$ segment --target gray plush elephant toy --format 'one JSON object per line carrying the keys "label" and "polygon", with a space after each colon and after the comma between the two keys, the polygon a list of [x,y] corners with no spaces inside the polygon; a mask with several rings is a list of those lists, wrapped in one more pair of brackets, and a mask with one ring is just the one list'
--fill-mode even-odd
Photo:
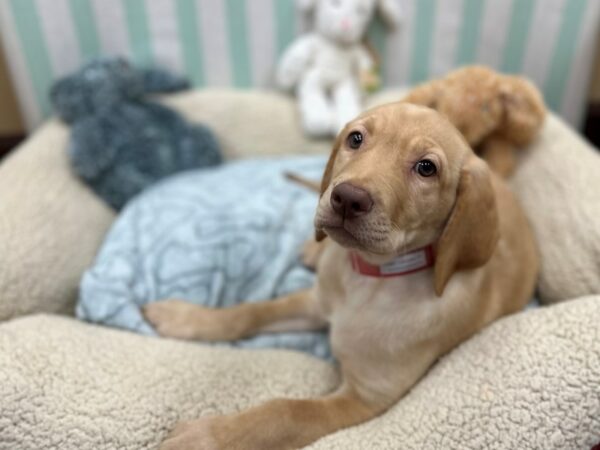
{"label": "gray plush elephant toy", "polygon": [[219,144],[210,130],[203,126],[189,124],[173,110],[145,98],[150,94],[179,91],[188,88],[188,83],[183,79],[158,69],[137,70],[121,58],[100,58],[92,61],[75,73],[56,82],[50,92],[51,101],[58,115],[71,126],[71,140],[68,152],[74,171],[91,186],[94,191],[115,209],[119,210],[129,199],[154,182],[176,172],[220,163],[222,159]]}

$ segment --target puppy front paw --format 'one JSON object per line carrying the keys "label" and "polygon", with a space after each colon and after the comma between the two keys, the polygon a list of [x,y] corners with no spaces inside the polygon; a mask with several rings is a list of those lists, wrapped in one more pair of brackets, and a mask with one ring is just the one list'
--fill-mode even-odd
{"label": "puppy front paw", "polygon": [[183,339],[190,339],[208,341],[231,341],[242,337],[247,323],[243,315],[237,314],[230,308],[210,308],[175,299],[150,303],[143,307],[143,314],[161,336]]}
{"label": "puppy front paw", "polygon": [[226,448],[219,444],[211,429],[214,418],[205,418],[188,422],[179,422],[176,426],[160,446],[160,450],[221,450]]}
{"label": "puppy front paw", "polygon": [[239,338],[241,321],[235,319],[229,310],[206,307],[175,299],[169,299],[148,304],[143,307],[143,314],[161,336],[181,339],[215,341],[233,340]]}
{"label": "puppy front paw", "polygon": [[268,443],[256,428],[256,422],[240,420],[240,416],[210,416],[191,421],[178,423],[174,429],[160,446],[160,450],[269,450],[280,449],[282,446],[273,446]]}
{"label": "puppy front paw", "polygon": [[143,314],[161,336],[170,337],[181,339],[195,339],[198,326],[196,317],[198,314],[198,306],[184,301],[173,299],[149,303],[142,308]]}

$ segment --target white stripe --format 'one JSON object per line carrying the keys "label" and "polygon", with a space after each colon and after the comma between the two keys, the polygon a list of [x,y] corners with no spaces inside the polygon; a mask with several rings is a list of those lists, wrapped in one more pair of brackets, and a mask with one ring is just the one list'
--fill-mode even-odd
{"label": "white stripe", "polygon": [[101,49],[103,54],[108,55],[119,55],[127,57],[131,56],[125,13],[121,0],[91,0],[97,27]]}
{"label": "white stripe", "polygon": [[497,68],[501,65],[510,24],[513,1],[503,0],[488,0],[485,5],[481,26],[480,39],[477,58],[478,62]]}
{"label": "white stripe", "polygon": [[41,24],[41,31],[45,41],[48,54],[54,77],[59,78],[76,70],[81,65],[81,55],[72,18],[67,0],[55,0],[51,1],[43,0],[36,0],[36,7]]}
{"label": "white stripe", "polygon": [[250,62],[252,73],[252,85],[256,87],[264,87],[273,86],[273,69],[275,64],[276,44],[275,19],[272,0],[246,0],[247,21],[249,33],[249,44]]}
{"label": "white stripe", "polygon": [[198,9],[202,43],[205,65],[204,65],[206,84],[216,86],[230,86],[232,78],[230,59],[230,53],[226,23],[225,0],[197,0],[197,11]]}
{"label": "white stripe", "polygon": [[594,68],[594,54],[598,33],[598,25],[600,17],[600,2],[596,0],[589,0],[587,5],[579,34],[578,41],[575,46],[575,54],[571,64],[571,69],[570,76],[566,84],[561,106],[561,113],[564,118],[575,127],[579,127],[581,124],[591,76]]}
{"label": "white stripe", "polygon": [[12,77],[13,84],[17,93],[17,97],[27,130],[31,131],[44,120],[43,119],[40,107],[37,102],[37,98],[26,62],[24,58],[24,52],[21,47],[12,17],[8,1],[0,1],[0,34],[8,64]]}
{"label": "white stripe", "polygon": [[522,70],[526,75],[540,87],[544,86],[551,63],[556,41],[558,37],[562,19],[563,8],[568,0],[545,0],[536,2],[529,33],[529,37],[525,49]]}
{"label": "white stripe", "polygon": [[153,53],[157,65],[171,70],[177,73],[184,73],[184,66],[179,37],[175,6],[174,0],[145,0],[148,19],[149,31],[151,38]]}
{"label": "white stripe", "polygon": [[430,57],[430,78],[437,78],[444,75],[454,67],[457,46],[461,28],[463,15],[463,0],[445,0],[437,3],[438,10],[436,13],[433,35],[432,51]]}
{"label": "white stripe", "polygon": [[399,27],[394,30],[390,30],[387,35],[385,60],[387,61],[387,68],[385,76],[388,85],[407,85],[409,81],[411,54],[411,50],[413,45],[414,19],[416,12],[416,2],[419,0],[396,0],[401,6],[403,13],[403,20]]}

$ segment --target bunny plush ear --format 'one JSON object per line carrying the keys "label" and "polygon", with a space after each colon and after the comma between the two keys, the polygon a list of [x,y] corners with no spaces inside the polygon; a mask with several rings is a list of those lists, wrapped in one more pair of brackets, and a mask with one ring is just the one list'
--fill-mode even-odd
{"label": "bunny plush ear", "polygon": [[[314,8],[315,7],[318,0],[296,0],[296,2],[297,8],[301,10],[302,12],[307,13],[311,12]],[[282,0],[277,0],[280,1]]]}
{"label": "bunny plush ear", "polygon": [[377,0],[377,10],[383,19],[387,26],[391,28],[395,28],[399,27],[402,21],[402,11],[398,0]]}
{"label": "bunny plush ear", "polygon": [[151,68],[140,71],[144,92],[149,93],[165,93],[176,92],[190,88],[189,82],[184,78],[180,76],[164,70],[156,68]]}

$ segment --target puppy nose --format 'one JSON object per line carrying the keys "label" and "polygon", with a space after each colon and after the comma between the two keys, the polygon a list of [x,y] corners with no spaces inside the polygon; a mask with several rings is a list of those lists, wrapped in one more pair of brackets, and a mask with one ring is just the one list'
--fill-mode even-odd
{"label": "puppy nose", "polygon": [[344,182],[336,186],[331,193],[330,202],[334,211],[345,218],[351,219],[367,213],[372,209],[373,201],[368,191],[346,182]]}

